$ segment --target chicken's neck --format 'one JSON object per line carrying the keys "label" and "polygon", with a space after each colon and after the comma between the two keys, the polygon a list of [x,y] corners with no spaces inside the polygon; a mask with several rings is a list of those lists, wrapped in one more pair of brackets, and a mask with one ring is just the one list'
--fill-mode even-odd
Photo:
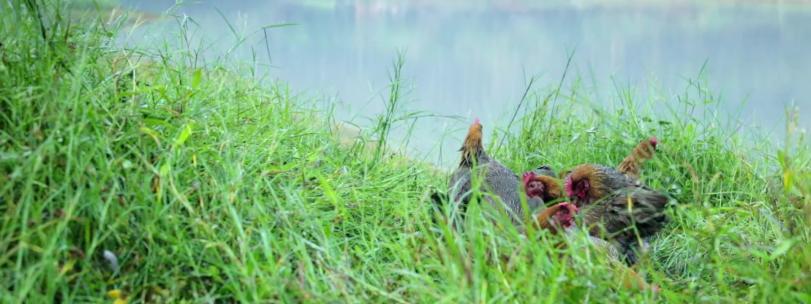
{"label": "chicken's neck", "polygon": [[490,158],[482,148],[481,146],[475,146],[473,147],[464,147],[460,164],[460,166],[471,167],[475,165],[482,164],[490,162]]}

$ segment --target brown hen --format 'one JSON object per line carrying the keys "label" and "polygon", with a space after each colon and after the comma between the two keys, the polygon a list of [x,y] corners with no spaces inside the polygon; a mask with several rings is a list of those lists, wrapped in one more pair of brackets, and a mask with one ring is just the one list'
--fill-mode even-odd
{"label": "brown hen", "polygon": [[643,185],[637,180],[641,163],[653,156],[653,151],[658,143],[654,137],[639,144],[621,164],[618,169],[596,164],[586,164],[575,167],[564,179],[564,191],[581,211],[584,226],[588,229],[591,235],[613,242],[620,250],[622,255],[629,264],[636,263],[636,250],[641,242],[654,235],[663,228],[667,221],[664,211],[669,200],[667,196]]}

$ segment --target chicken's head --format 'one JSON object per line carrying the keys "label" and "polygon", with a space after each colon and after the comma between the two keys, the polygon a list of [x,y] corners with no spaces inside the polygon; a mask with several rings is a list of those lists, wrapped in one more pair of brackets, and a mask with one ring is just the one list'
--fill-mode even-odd
{"label": "chicken's head", "polygon": [[551,176],[537,174],[535,171],[525,172],[523,176],[523,181],[525,192],[528,197],[537,197],[543,199],[546,203],[558,199],[562,196],[560,184],[558,180]]}
{"label": "chicken's head", "polygon": [[536,178],[540,177],[533,172],[527,172],[523,174],[523,181],[526,195],[529,197],[540,197],[544,194],[545,188],[545,184]]}
{"label": "chicken's head", "polygon": [[653,136],[655,137],[650,137],[648,140],[650,144],[654,150],[656,149],[658,144],[658,140],[657,137]]}
{"label": "chicken's head", "polygon": [[567,202],[563,202],[550,207],[538,214],[536,219],[541,229],[546,229],[553,233],[557,233],[558,230],[565,230],[576,225],[574,218],[579,209],[574,204]]}
{"label": "chicken's head", "polygon": [[578,211],[579,210],[576,205],[568,202],[563,202],[556,205],[561,207],[559,209],[555,214],[554,218],[559,225],[564,228],[568,228],[574,226],[575,222],[574,218]]}
{"label": "chicken's head", "polygon": [[603,195],[602,184],[603,175],[598,169],[591,165],[585,164],[587,165],[581,165],[573,169],[569,175],[565,178],[564,185],[566,194],[569,198],[573,199],[576,205],[580,207],[602,197]]}

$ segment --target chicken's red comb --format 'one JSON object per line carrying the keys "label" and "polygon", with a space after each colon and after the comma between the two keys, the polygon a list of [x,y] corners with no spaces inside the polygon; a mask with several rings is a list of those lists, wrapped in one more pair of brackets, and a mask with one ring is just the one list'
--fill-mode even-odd
{"label": "chicken's red comb", "polygon": [[530,171],[523,174],[523,182],[525,186],[527,184],[536,177],[535,173]]}
{"label": "chicken's red comb", "polygon": [[650,144],[655,148],[657,147],[658,143],[659,143],[657,138],[654,136],[652,137],[650,137],[649,140]]}
{"label": "chicken's red comb", "polygon": [[564,189],[567,195],[567,196],[572,197],[574,194],[573,183],[572,178],[571,176],[567,176],[564,181]]}
{"label": "chicken's red comb", "polygon": [[474,118],[473,124],[480,124],[480,120],[477,116],[476,118]]}

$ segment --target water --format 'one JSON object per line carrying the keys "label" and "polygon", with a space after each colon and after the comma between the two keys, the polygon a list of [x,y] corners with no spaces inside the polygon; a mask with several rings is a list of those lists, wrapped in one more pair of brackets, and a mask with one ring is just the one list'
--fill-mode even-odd
{"label": "water", "polygon": [[[333,100],[339,117],[364,125],[369,118],[382,112],[391,66],[400,50],[406,55],[404,75],[409,87],[404,108],[457,118],[423,118],[417,125],[407,151],[413,156],[444,165],[453,164],[468,122],[478,116],[487,127],[506,126],[531,76],[538,76],[538,88],[556,86],[570,54],[574,53],[570,76],[581,78],[586,87],[593,87],[595,101],[614,99],[615,85],[635,87],[641,98],[650,98],[649,90],[666,99],[682,92],[689,78],[696,78],[702,69],[712,91],[723,97],[723,108],[738,114],[748,127],[759,127],[778,138],[784,131],[786,105],[799,105],[801,118],[811,117],[811,55],[811,5],[785,2],[757,5],[755,1],[723,1],[717,4],[676,0],[669,4],[646,1],[576,1],[570,4],[534,4],[530,1],[268,1],[251,0],[245,1],[205,1],[187,4],[176,11],[197,21],[196,34],[211,57],[223,56],[238,43],[227,21],[247,39],[226,57],[241,62],[257,61],[262,72],[289,83],[292,89]],[[152,22],[127,39],[142,45],[177,36],[177,21],[166,19]],[[124,5],[143,11],[161,14],[175,1],[129,1]],[[261,26],[295,22],[294,26],[269,29],[267,41]],[[811,125],[807,118],[800,125],[807,130]]]}

